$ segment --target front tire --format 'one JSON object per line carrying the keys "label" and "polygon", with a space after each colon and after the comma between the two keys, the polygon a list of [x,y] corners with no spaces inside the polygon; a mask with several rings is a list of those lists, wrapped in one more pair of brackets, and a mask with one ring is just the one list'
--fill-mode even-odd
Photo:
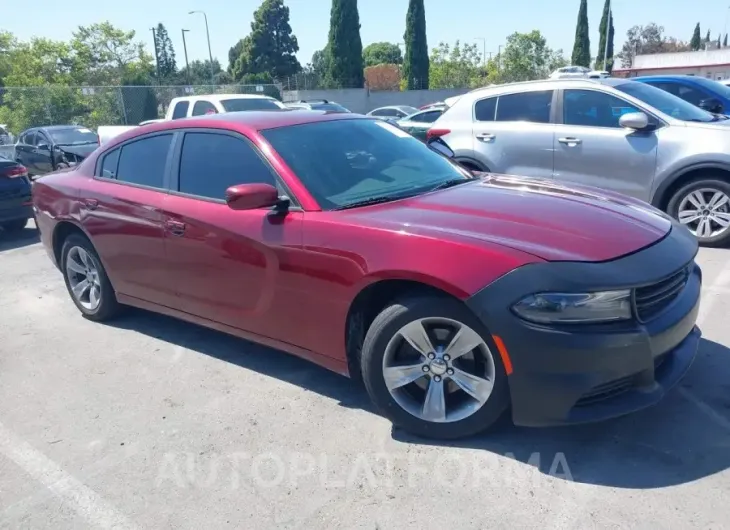
{"label": "front tire", "polygon": [[78,234],[73,234],[66,239],[62,247],[61,260],[63,274],[67,289],[74,303],[81,313],[87,318],[94,321],[104,321],[112,318],[120,312],[121,306],[117,301],[115,293],[99,257],[90,241],[85,237]]}
{"label": "front tire", "polygon": [[3,230],[9,233],[16,233],[22,231],[26,227],[28,220],[26,219],[21,219],[10,221],[0,224]]}
{"label": "front tire", "polygon": [[667,212],[690,230],[697,238],[701,245],[716,247],[727,246],[730,242],[730,183],[723,180],[712,178],[701,178],[685,185],[675,192],[669,202]]}
{"label": "front tire", "polygon": [[504,368],[490,335],[476,316],[458,301],[442,296],[417,296],[400,300],[387,307],[375,318],[366,335],[362,348],[361,369],[368,394],[378,409],[396,425],[418,436],[439,439],[455,439],[475,434],[489,427],[496,422],[509,405],[508,381]]}

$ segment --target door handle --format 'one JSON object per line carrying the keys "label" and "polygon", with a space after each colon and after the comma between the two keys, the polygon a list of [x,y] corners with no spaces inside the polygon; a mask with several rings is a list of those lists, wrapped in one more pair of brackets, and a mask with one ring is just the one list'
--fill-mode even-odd
{"label": "door handle", "polygon": [[84,207],[89,210],[96,210],[98,207],[98,200],[94,199],[85,199],[84,202]]}
{"label": "door handle", "polygon": [[572,137],[565,137],[557,139],[560,143],[565,144],[571,147],[582,143],[582,140],[578,138]]}
{"label": "door handle", "polygon": [[481,141],[488,142],[489,142],[495,139],[496,137],[494,134],[490,133],[478,133],[477,135],[476,133],[476,138]]}
{"label": "door handle", "polygon": [[170,220],[165,221],[165,226],[170,233],[175,236],[180,236],[184,235],[186,227],[185,223],[183,223],[178,221]]}

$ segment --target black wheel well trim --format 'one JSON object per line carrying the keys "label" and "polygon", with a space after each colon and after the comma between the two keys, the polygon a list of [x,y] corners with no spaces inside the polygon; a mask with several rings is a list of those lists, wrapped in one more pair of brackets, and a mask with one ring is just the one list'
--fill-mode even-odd
{"label": "black wheel well trim", "polygon": [[472,157],[464,156],[457,156],[453,159],[458,163],[465,162],[475,166],[484,172],[490,172],[490,169],[486,166]]}
{"label": "black wheel well trim", "polygon": [[715,171],[727,173],[728,177],[728,181],[730,184],[730,165],[713,162],[707,162],[703,163],[697,163],[683,168],[675,172],[669,177],[657,188],[651,201],[651,205],[665,211],[671,198],[673,192],[694,176],[704,171]]}
{"label": "black wheel well trim", "polygon": [[344,335],[346,350],[346,355],[350,377],[354,379],[360,379],[360,360],[361,348],[366,334],[372,322],[382,310],[394,301],[408,296],[423,295],[441,296],[461,301],[458,297],[440,288],[423,281],[409,279],[387,278],[377,280],[366,285],[357,294],[350,303],[345,323]]}

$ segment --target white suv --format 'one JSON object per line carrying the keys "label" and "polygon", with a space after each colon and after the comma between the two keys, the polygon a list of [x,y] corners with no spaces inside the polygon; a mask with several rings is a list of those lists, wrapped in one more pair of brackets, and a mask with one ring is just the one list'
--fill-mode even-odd
{"label": "white suv", "polygon": [[165,119],[170,120],[188,117],[229,112],[261,110],[274,110],[286,108],[284,104],[274,98],[267,96],[248,94],[212,94],[208,95],[178,97],[173,99],[168,107]]}

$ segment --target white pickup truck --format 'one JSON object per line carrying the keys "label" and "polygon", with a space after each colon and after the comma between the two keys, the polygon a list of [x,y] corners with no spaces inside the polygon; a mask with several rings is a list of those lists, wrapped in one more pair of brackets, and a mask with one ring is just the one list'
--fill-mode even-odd
{"label": "white pickup truck", "polygon": [[133,126],[99,126],[97,132],[101,146],[116,136],[134,128],[156,122],[198,116],[230,112],[261,110],[275,110],[287,108],[284,104],[274,98],[268,96],[248,94],[214,94],[208,95],[178,97],[173,99],[168,108],[164,119],[148,120]]}

